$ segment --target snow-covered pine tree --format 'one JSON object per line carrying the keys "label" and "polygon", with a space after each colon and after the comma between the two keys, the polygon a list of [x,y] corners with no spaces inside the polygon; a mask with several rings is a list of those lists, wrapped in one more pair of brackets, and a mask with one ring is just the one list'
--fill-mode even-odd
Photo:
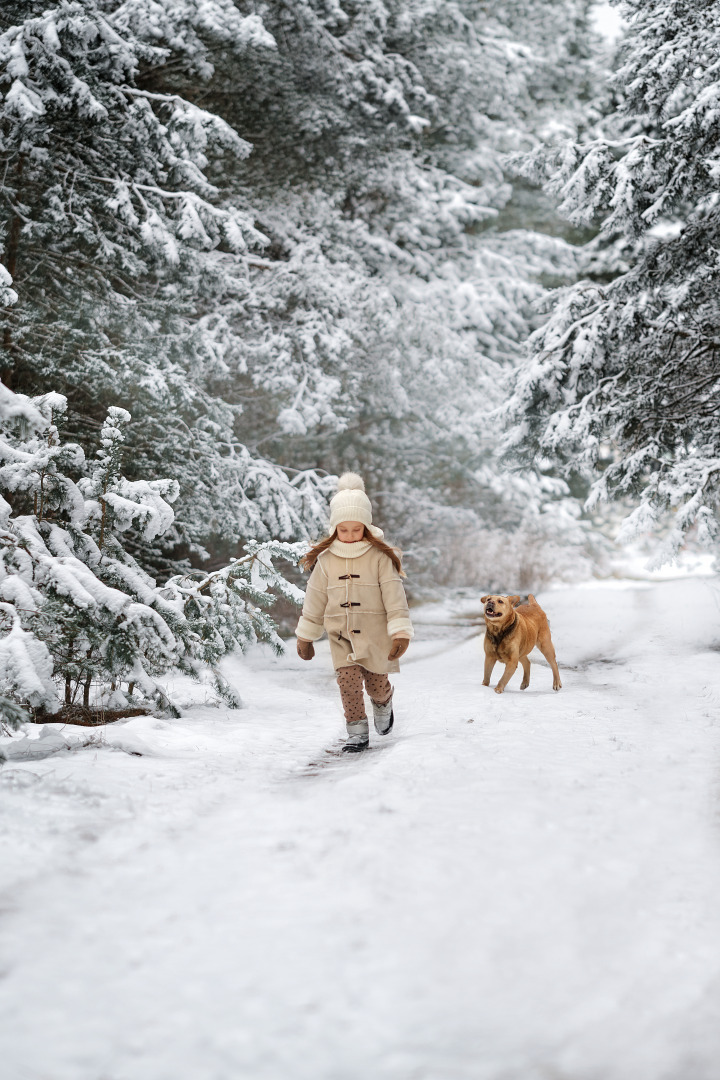
{"label": "snow-covered pine tree", "polygon": [[[2,191],[6,212],[3,228],[4,263],[23,299],[15,308],[7,328],[5,368],[18,375],[34,358],[25,355],[26,321],[49,313],[40,285],[80,296],[84,285],[95,296],[103,274],[129,303],[137,280],[179,264],[186,249],[208,250],[222,242],[229,251],[243,253],[262,240],[247,209],[217,206],[216,191],[202,173],[211,150],[246,158],[251,147],[217,117],[173,95],[152,96],[135,85],[139,68],[166,60],[168,51],[118,31],[113,24],[113,5],[89,0],[68,0],[42,11],[30,0],[3,4],[0,40],[0,77],[3,94],[0,122],[4,168]],[[52,346],[60,346],[59,332]]]}
{"label": "snow-covered pine tree", "polygon": [[[14,729],[27,718],[27,711],[20,702],[40,707],[52,707],[57,699],[52,680],[52,659],[47,649],[34,635],[23,627],[22,614],[27,615],[31,609],[22,608],[27,599],[34,605],[34,598],[28,589],[18,588],[18,582],[9,582],[8,564],[14,552],[16,537],[12,534],[10,518],[11,507],[0,494],[0,723]],[[29,400],[16,396],[0,382],[0,429],[15,425],[27,434],[41,430],[46,426],[46,419]],[[0,306],[8,306],[16,302],[17,295],[12,288],[12,280],[4,267],[0,266]]]}
{"label": "snow-covered pine tree", "polygon": [[209,75],[211,49],[220,47],[236,66],[249,51],[269,52],[274,45],[257,15],[241,15],[230,0],[172,3],[69,0],[49,5],[13,0],[0,10],[0,158],[2,162],[0,236],[5,267],[12,273],[21,301],[4,319],[0,372],[5,383],[35,396],[54,384],[69,398],[66,432],[88,449],[99,430],[107,405],[118,398],[131,404],[135,418],[132,464],[137,476],[169,471],[180,482],[179,514],[163,541],[165,559],[156,545],[146,545],[135,554],[148,566],[200,554],[218,537],[231,553],[245,537],[290,539],[320,528],[325,503],[323,482],[311,472],[289,475],[246,445],[253,433],[241,430],[243,405],[231,388],[223,392],[229,370],[242,365],[241,352],[213,311],[216,297],[234,291],[247,272],[247,260],[266,244],[246,197],[224,203],[206,174],[211,158],[243,161],[251,147],[228,123],[173,91],[159,93],[140,84],[156,66],[180,61],[198,85]]}
{"label": "snow-covered pine tree", "polygon": [[[255,151],[243,166],[271,244],[266,268],[251,271],[255,291],[247,290],[221,308],[232,328],[248,342],[247,415],[273,459],[288,464],[360,467],[380,496],[380,512],[397,536],[404,519],[428,504],[470,506],[500,526],[515,522],[529,487],[486,483],[495,435],[487,428],[486,414],[502,400],[504,371],[515,364],[535,319],[532,308],[547,283],[574,277],[574,251],[555,238],[493,223],[505,215],[513,191],[501,168],[503,151],[538,142],[560,109],[566,127],[578,112],[577,87],[593,83],[586,2],[562,8],[541,4],[553,27],[538,39],[534,5],[516,4],[507,17],[474,4],[400,3],[266,5],[263,18],[279,45],[264,71],[256,54],[239,76],[219,64],[206,99],[230,124],[252,136]],[[542,84],[543,105],[534,103]]]}
{"label": "snow-covered pine tree", "polygon": [[[563,146],[548,159],[530,161],[529,168],[545,174],[551,190],[562,198],[561,210],[577,223],[601,223],[600,243],[592,247],[596,271],[615,267],[614,280],[587,280],[559,294],[551,320],[531,341],[531,356],[518,375],[510,412],[516,423],[508,441],[510,454],[526,460],[538,452],[561,465],[567,475],[578,469],[592,479],[590,506],[604,499],[630,499],[636,504],[620,532],[623,538],[655,529],[671,514],[671,529],[660,558],[672,558],[690,529],[706,544],[718,545],[720,489],[720,320],[717,251],[720,235],[717,177],[720,166],[720,81],[717,68],[720,32],[716,2],[629,0],[619,6],[628,24],[612,89],[616,106],[593,138]],[[607,252],[603,267],[603,238]]]}
{"label": "snow-covered pine tree", "polygon": [[281,648],[274,623],[266,611],[276,593],[298,602],[300,594],[273,566],[273,557],[297,561],[299,547],[275,542],[249,545],[247,556],[212,574],[173,578],[160,589],[122,544],[131,529],[146,543],[171,528],[177,485],[174,480],[126,480],[121,471],[122,444],[130,416],[124,409],[112,408],[102,428],[96,460],[87,462],[80,446],[62,441],[59,430],[66,411],[66,399],[55,393],[31,400],[0,386],[0,409],[3,421],[0,433],[0,515],[0,707],[4,721],[16,725],[26,709],[53,713],[62,700],[66,706],[109,702],[114,706],[149,702],[173,709],[158,679],[172,669],[200,678],[208,667],[214,672],[217,689],[232,701],[236,699],[215,666],[228,651],[262,640]]}
{"label": "snow-covered pine tree", "polygon": [[[244,0],[76,1],[72,25],[58,33],[61,47],[36,70],[29,44],[42,36],[39,20],[65,18],[68,1],[47,9],[17,2],[4,6],[8,60],[21,47],[29,75],[14,77],[40,95],[48,72],[85,84],[107,110],[116,139],[133,153],[109,152],[97,135],[102,124],[79,108],[88,95],[73,96],[50,80],[54,108],[23,122],[47,164],[21,220],[15,213],[18,123],[4,99],[8,205],[5,248],[16,251],[24,306],[8,328],[16,386],[34,394],[55,385],[70,397],[66,433],[89,449],[110,402],[122,399],[134,414],[131,478],[172,474],[181,485],[174,526],[164,536],[131,551],[147,567],[172,572],[184,556],[230,556],[247,537],[289,539],[322,529],[327,490],[319,471],[362,466],[376,491],[389,493],[383,513],[393,528],[413,503],[469,507],[500,524],[516,520],[518,504],[501,484],[487,483],[494,439],[485,419],[533,321],[532,303],[550,282],[573,277],[573,253],[561,241],[507,225],[513,218],[502,152],[546,137],[553,113],[572,114],[571,100],[592,76],[582,24],[589,4],[516,3],[494,10],[470,2],[269,0],[261,9]],[[128,62],[119,75],[102,47],[84,52],[74,46],[76,25],[118,35],[117,55]],[[233,244],[216,214],[241,214],[247,253]],[[196,217],[176,227],[187,190],[204,204]],[[148,202],[135,163],[165,195]],[[23,246],[38,227],[47,231],[41,254]],[[75,233],[76,184],[88,221]],[[120,178],[122,191],[102,192],[98,176]],[[65,155],[71,130],[85,169]],[[112,217],[107,244],[88,244]],[[542,8],[553,30],[538,34],[538,8]],[[166,167],[173,155],[196,172]],[[137,190],[158,218],[152,227]]]}

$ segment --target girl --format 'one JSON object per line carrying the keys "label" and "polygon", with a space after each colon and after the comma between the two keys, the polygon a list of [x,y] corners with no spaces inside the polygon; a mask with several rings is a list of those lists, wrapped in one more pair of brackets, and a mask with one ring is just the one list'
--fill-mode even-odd
{"label": "girl", "polygon": [[359,753],[369,745],[369,727],[364,705],[363,682],[372,701],[375,729],[381,735],[387,734],[393,726],[392,689],[387,673],[399,671],[398,659],[403,655],[414,635],[401,578],[405,577],[398,552],[383,541],[383,531],[372,525],[372,510],[361,476],[349,472],[340,478],[337,492],[330,502],[329,536],[315,545],[303,559],[304,569],[312,571],[301,616],[296,630],[298,655],[304,660],[313,659],[315,642],[327,630],[346,720],[348,738],[342,751]]}

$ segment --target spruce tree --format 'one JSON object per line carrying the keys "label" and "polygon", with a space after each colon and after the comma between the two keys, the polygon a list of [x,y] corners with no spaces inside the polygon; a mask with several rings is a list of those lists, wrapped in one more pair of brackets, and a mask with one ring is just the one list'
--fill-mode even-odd
{"label": "spruce tree", "polygon": [[210,539],[220,537],[230,552],[245,538],[296,537],[321,526],[324,485],[308,473],[301,493],[285,472],[246,448],[240,434],[242,406],[233,390],[221,393],[229,369],[239,363],[237,344],[229,340],[225,322],[211,315],[213,304],[247,276],[247,260],[267,243],[255,224],[255,211],[243,198],[225,204],[206,174],[210,158],[244,160],[251,145],[217,116],[173,92],[155,92],[140,85],[147,73],[179,52],[201,82],[206,73],[205,51],[219,38],[236,61],[248,50],[268,51],[274,44],[256,16],[243,17],[227,2],[152,5],[70,0],[48,7],[27,1],[4,5],[0,18],[0,138],[3,260],[21,300],[4,318],[1,375],[5,384],[35,396],[56,385],[68,399],[67,432],[90,449],[107,407],[117,401],[131,403],[135,418],[133,463],[139,475],[170,469],[181,485],[180,512],[162,550],[153,545],[135,553],[147,566],[176,566],[189,556],[202,556]]}
{"label": "spruce tree", "polygon": [[86,461],[82,448],[61,438],[67,403],[61,395],[49,394],[32,400],[3,388],[0,397],[0,662],[0,703],[5,721],[16,724],[24,709],[54,713],[61,701],[67,706],[147,704],[174,710],[159,679],[174,669],[199,679],[209,667],[219,692],[235,703],[236,696],[217,670],[217,662],[230,651],[263,640],[281,649],[275,626],[267,611],[277,594],[297,602],[302,595],[273,565],[274,557],[296,562],[299,547],[275,542],[249,544],[246,556],[211,574],[186,573],[159,586],[126,549],[126,536],[135,531],[137,542],[148,543],[171,528],[178,487],[174,480],[128,480],[122,473],[123,443],[131,415],[121,408],[112,408],[103,426],[95,459]]}
{"label": "spruce tree", "polygon": [[635,505],[620,534],[625,537],[662,528],[669,514],[672,525],[660,558],[673,557],[690,529],[705,543],[717,545],[720,486],[720,382],[720,310],[717,297],[717,254],[719,223],[716,192],[719,129],[717,57],[720,41],[717,5],[711,2],[631,2],[620,7],[628,23],[605,122],[587,140],[563,145],[552,155],[540,154],[528,166],[535,176],[545,175],[551,190],[562,199],[561,209],[573,222],[600,224],[600,238],[590,247],[592,277],[559,294],[551,319],[532,339],[530,360],[519,371],[510,410],[516,424],[507,442],[511,455],[524,461],[536,454],[551,458],[569,475],[579,469],[592,480],[590,506],[607,499],[631,500]]}
{"label": "spruce tree", "polygon": [[[28,2],[7,4],[1,13],[7,77],[1,86],[5,263],[14,266],[20,302],[6,324],[5,373],[17,389],[37,397],[53,386],[69,398],[66,433],[90,454],[109,405],[130,410],[128,479],[169,474],[180,484],[173,527],[148,543],[126,533],[127,548],[149,572],[166,577],[213,558],[212,566],[240,554],[246,541],[292,540],[321,532],[334,470],[360,466],[380,496],[380,512],[395,533],[412,504],[471,511],[501,527],[515,520],[529,486],[500,484],[485,414],[503,398],[503,378],[517,361],[547,286],[574,278],[575,252],[562,238],[521,227],[504,166],[505,152],[547,141],[577,121],[594,80],[587,2],[487,5],[439,0],[268,1],[260,11],[246,0],[77,0],[46,7]],[[26,202],[19,202],[19,168],[28,182]],[[19,150],[23,136],[33,148],[28,165]]]}

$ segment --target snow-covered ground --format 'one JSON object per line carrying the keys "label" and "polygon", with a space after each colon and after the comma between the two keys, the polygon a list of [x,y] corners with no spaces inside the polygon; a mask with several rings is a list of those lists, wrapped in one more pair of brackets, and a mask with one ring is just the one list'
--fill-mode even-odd
{"label": "snow-covered ground", "polygon": [[259,650],[229,669],[248,706],[236,713],[196,706],[176,722],[139,718],[98,731],[45,732],[36,750],[75,744],[33,761],[27,740],[3,740],[11,759],[0,769],[2,880],[0,931],[0,1060],[6,1080],[717,1080],[720,1068],[720,585],[710,577],[651,582],[618,582],[553,591],[539,597],[550,616],[565,689],[553,694],[549,669],[538,656],[529,690],[520,693],[518,673],[502,698],[481,686],[481,642],[471,623],[479,601],[427,606],[414,612],[420,631],[397,682],[397,729],[365,755],[340,757],[341,715],[325,645],[312,665]]}

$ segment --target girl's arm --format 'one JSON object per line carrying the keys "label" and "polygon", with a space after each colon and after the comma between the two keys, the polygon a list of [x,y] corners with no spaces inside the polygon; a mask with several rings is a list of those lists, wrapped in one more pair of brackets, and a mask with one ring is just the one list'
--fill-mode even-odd
{"label": "girl's arm", "polygon": [[387,629],[390,637],[401,637],[411,639],[415,636],[410,618],[406,596],[401,577],[395,569],[388,556],[381,562],[380,573],[380,586],[383,602],[387,616]]}
{"label": "girl's arm", "polygon": [[319,559],[311,574],[306,591],[302,612],[295,633],[298,638],[305,641],[313,642],[319,639],[324,633],[323,619],[327,603],[327,577]]}

